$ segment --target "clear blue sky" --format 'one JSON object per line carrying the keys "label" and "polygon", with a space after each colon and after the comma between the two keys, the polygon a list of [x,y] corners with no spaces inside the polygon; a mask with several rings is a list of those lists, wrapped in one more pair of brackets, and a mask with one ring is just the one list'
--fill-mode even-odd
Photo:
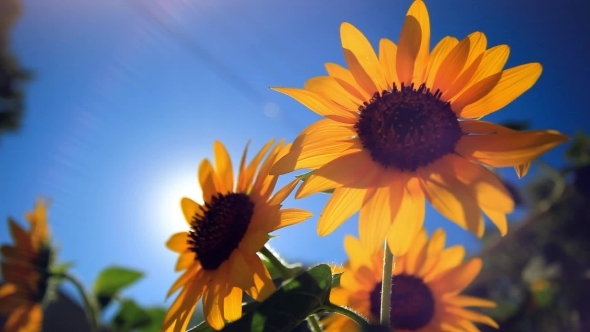
{"label": "clear blue sky", "polygon": [[[176,256],[163,246],[169,236],[184,227],[178,203],[182,196],[197,197],[196,169],[201,159],[212,156],[212,140],[223,140],[234,159],[238,159],[247,140],[252,139],[252,152],[272,137],[291,139],[319,117],[288,97],[268,90],[269,86],[301,87],[312,76],[325,75],[324,62],[344,63],[339,36],[340,23],[348,20],[364,32],[375,47],[382,36],[397,41],[410,0],[340,1],[201,0],[141,1],[109,0],[86,2],[71,0],[27,1],[24,15],[14,30],[12,46],[24,65],[37,73],[27,92],[27,111],[21,132],[3,137],[0,143],[0,216],[12,215],[22,221],[23,212],[31,209],[38,194],[52,198],[50,218],[54,240],[61,246],[60,259],[76,261],[75,271],[88,286],[99,270],[113,263],[143,270],[148,276],[126,293],[145,304],[163,304],[165,292],[178,275],[172,271]],[[484,1],[462,0],[426,1],[431,16],[432,44],[447,34],[462,38],[477,29],[487,34],[489,46],[506,43],[512,47],[508,66],[537,61],[543,64],[544,72],[536,85],[512,104],[487,118],[494,121],[529,120],[534,129],[556,129],[571,135],[580,129],[588,131],[589,36],[582,31],[590,31],[582,0],[564,2],[512,0]],[[357,234],[355,217],[327,238],[316,236],[317,217],[282,231],[270,244],[289,260],[342,262],[345,258],[342,246],[343,234]],[[463,243],[475,251],[478,241],[428,208],[427,224],[430,229],[443,225],[450,232],[449,243]],[[320,195],[298,201],[288,199],[286,206],[306,208],[318,215],[328,196]],[[543,160],[557,166],[562,163],[563,146],[544,156]],[[154,13],[163,26],[141,14],[141,7]],[[0,242],[9,242],[7,226],[0,225]],[[509,179],[516,179],[508,169]]]}

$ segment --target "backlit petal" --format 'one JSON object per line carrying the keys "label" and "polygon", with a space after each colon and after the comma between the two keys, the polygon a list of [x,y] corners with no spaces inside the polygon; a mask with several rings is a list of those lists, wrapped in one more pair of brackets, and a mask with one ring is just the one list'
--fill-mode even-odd
{"label": "backlit petal", "polygon": [[230,156],[225,147],[220,141],[215,141],[214,144],[215,169],[220,181],[222,193],[233,192],[233,170]]}
{"label": "backlit petal", "polygon": [[362,101],[348,92],[331,76],[320,76],[318,77],[314,77],[308,80],[304,85],[305,89],[325,96],[336,103],[343,107],[343,108],[352,112],[356,112],[362,103]]}
{"label": "backlit petal", "polygon": [[330,234],[346,220],[359,210],[363,204],[364,200],[368,199],[365,194],[367,190],[365,189],[341,187],[342,188],[336,188],[323,210],[318,222],[318,235],[323,236]]}
{"label": "backlit petal", "polygon": [[403,194],[398,196],[391,194],[391,200],[401,200],[401,204],[390,228],[388,231],[387,240],[389,249],[394,256],[398,257],[406,254],[409,249],[413,244],[416,237],[422,227],[425,215],[425,198],[423,193],[416,178],[411,178],[403,187]]}
{"label": "backlit petal", "polygon": [[442,63],[446,58],[451,51],[460,42],[455,38],[450,36],[446,36],[437,43],[429,57],[429,59],[426,71],[426,86],[432,89],[434,82],[440,67]]}
{"label": "backlit petal", "polygon": [[399,87],[399,82],[397,76],[396,68],[397,46],[395,43],[388,39],[384,38],[380,40],[379,49],[379,60],[381,67],[383,73],[386,80],[387,85],[387,89],[392,89],[394,84]]}
{"label": "backlit petal", "polygon": [[345,110],[329,99],[317,93],[303,89],[293,88],[284,88],[274,87],[273,90],[283,93],[293,98],[317,114],[343,122],[354,123],[356,122],[356,115],[355,115],[349,111]]}
{"label": "backlit petal", "polygon": [[363,101],[368,101],[372,97],[360,87],[349,70],[337,64],[333,63],[326,63],[325,67],[329,75],[337,81],[340,86],[357,99]]}
{"label": "backlit petal", "polygon": [[202,211],[200,205],[191,199],[189,198],[183,197],[180,203],[183,214],[187,223],[187,224],[191,225],[192,221],[195,216],[202,216]]}
{"label": "backlit petal", "polygon": [[184,252],[189,249],[188,240],[188,232],[180,232],[171,236],[169,240],[167,241],[166,246],[171,250],[175,252],[180,253]]}

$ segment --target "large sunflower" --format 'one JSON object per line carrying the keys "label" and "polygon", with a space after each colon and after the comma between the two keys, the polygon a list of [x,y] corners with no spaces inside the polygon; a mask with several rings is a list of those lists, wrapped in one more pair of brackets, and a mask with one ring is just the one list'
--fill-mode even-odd
{"label": "large sunflower", "polygon": [[0,313],[8,316],[3,332],[30,332],[41,331],[43,315],[42,304],[47,294],[49,274],[49,267],[52,253],[49,243],[49,235],[47,223],[47,203],[39,198],[33,211],[26,214],[26,218],[32,226],[28,232],[12,219],[8,219],[10,231],[15,245],[5,245],[1,246],[2,260],[2,276],[5,282],[0,288]]}
{"label": "large sunflower", "polygon": [[[482,260],[476,257],[462,264],[466,249],[459,245],[445,249],[445,232],[440,228],[427,240],[426,230],[422,229],[412,241],[412,246],[406,254],[396,258],[393,269],[391,303],[391,325],[396,332],[415,331],[425,332],[452,331],[480,331],[473,323],[483,323],[497,328],[498,326],[492,319],[482,314],[465,309],[465,307],[494,307],[494,302],[484,299],[461,295],[460,292],[481,272]],[[344,243],[349,260],[344,266],[340,281],[340,287],[331,290],[330,301],[338,305],[347,306],[362,314],[373,323],[378,323],[380,308],[383,249],[371,254],[355,237],[346,236]],[[344,316],[332,315],[322,321],[326,332],[347,331],[357,331],[359,326]]]}
{"label": "large sunflower", "polygon": [[[271,196],[279,176],[268,175],[268,171],[277,158],[284,154],[286,148],[281,141],[274,146],[271,139],[246,167],[246,147],[240,163],[238,176],[235,182],[229,153],[219,141],[214,144],[215,168],[207,158],[200,163],[198,177],[205,204],[201,205],[188,198],[181,199],[181,206],[190,230],[174,234],[165,245],[179,254],[176,271],[186,270],[169,290],[168,295],[182,289],[165,316],[164,329],[178,331],[185,330],[197,303],[202,296],[206,320],[215,329],[223,328],[224,322],[238,319],[242,312],[242,297],[243,291],[256,300],[264,300],[275,288],[268,271],[257,254],[269,238],[269,233],[280,228],[300,222],[310,217],[310,212],[298,209],[281,209],[281,204],[297,185],[297,179],[291,182]],[[263,160],[268,151],[268,156]]]}
{"label": "large sunflower", "polygon": [[[549,130],[517,131],[478,119],[505,106],[531,87],[540,75],[542,68],[537,62],[502,70],[509,53],[508,45],[500,45],[487,49],[486,36],[480,32],[474,32],[460,41],[453,37],[445,37],[429,52],[430,26],[428,12],[423,1],[415,0],[409,9],[401,33],[398,46],[388,39],[381,39],[377,56],[368,40],[350,23],[342,23],[340,31],[344,54],[349,70],[331,62],[325,65],[329,76],[315,77],[307,81],[304,88],[273,88],[290,96],[325,118],[314,123],[302,131],[287,154],[272,167],[271,174],[282,174],[299,169],[316,169],[295,194],[299,198],[328,189],[336,188],[319,218],[318,233],[323,236],[330,233],[360,209],[359,228],[360,242],[376,251],[388,233],[403,232],[410,238],[420,229],[423,221],[425,199],[450,220],[480,236],[484,233],[483,211],[504,235],[507,230],[506,214],[512,211],[514,204],[508,191],[495,174],[481,165],[503,167],[514,166],[522,177],[531,160],[567,139],[563,134]],[[393,243],[388,244],[395,255],[403,254],[409,246],[409,241]]]}

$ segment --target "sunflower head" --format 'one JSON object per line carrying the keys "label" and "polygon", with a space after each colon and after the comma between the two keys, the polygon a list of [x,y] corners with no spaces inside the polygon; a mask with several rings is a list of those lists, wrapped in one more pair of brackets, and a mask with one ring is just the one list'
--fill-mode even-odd
{"label": "sunflower head", "polygon": [[[335,190],[319,218],[318,233],[324,235],[331,233],[348,218],[360,210],[359,237],[364,246],[377,250],[389,234],[402,230],[412,237],[422,227],[426,199],[442,214],[460,226],[482,237],[484,230],[483,213],[505,234],[507,230],[506,215],[514,209],[514,203],[508,191],[495,174],[483,166],[514,167],[520,178],[526,174],[533,159],[569,138],[553,130],[517,131],[480,119],[506,106],[534,85],[543,70],[539,63],[529,63],[504,70],[509,53],[508,45],[489,46],[483,32],[474,32],[460,40],[451,36],[444,37],[430,50],[430,28],[429,15],[424,1],[415,0],[409,8],[397,44],[388,39],[380,39],[377,53],[364,35],[350,23],[342,23],[340,30],[341,42],[347,68],[334,63],[325,64],[328,75],[310,78],[302,88],[273,88],[300,102],[324,118],[305,128],[295,140],[289,150],[271,169],[271,174],[283,174],[300,169],[314,170],[296,193],[297,199],[329,189]],[[403,245],[390,243],[393,253],[398,256],[406,252],[410,244],[405,240]]]}
{"label": "sunflower head", "polygon": [[[445,232],[441,229],[434,232],[431,237],[427,238],[426,232],[423,228],[412,241],[413,245],[405,255],[395,258],[392,280],[387,281],[392,283],[391,306],[391,326],[396,332],[413,331],[480,331],[473,323],[482,323],[498,328],[497,324],[489,317],[466,309],[464,307],[494,307],[494,302],[460,294],[478,274],[482,266],[481,260],[476,258],[463,262],[465,251],[462,246],[445,247]],[[339,287],[332,290],[330,300],[337,305],[348,306],[368,318],[371,323],[378,323],[380,309],[382,265],[383,251],[372,253],[355,238],[347,235],[344,244],[349,260],[344,266]],[[358,326],[344,316],[332,315],[322,321],[327,331],[358,331]]]}
{"label": "sunflower head", "polygon": [[269,238],[269,233],[283,227],[300,222],[310,217],[312,213],[298,209],[282,209],[282,204],[298,183],[297,178],[273,194],[279,176],[268,174],[273,163],[285,153],[288,147],[281,142],[275,145],[272,139],[255,156],[250,163],[246,163],[246,148],[239,165],[237,177],[234,176],[231,160],[223,144],[216,141],[214,145],[214,164],[206,159],[201,162],[198,172],[198,180],[203,193],[202,205],[189,198],[181,199],[181,207],[187,223],[187,232],[175,233],[167,243],[167,247],[179,254],[176,271],[185,270],[169,291],[169,295],[181,289],[179,294],[167,312],[163,329],[178,331],[185,329],[198,301],[202,299],[206,321],[215,329],[223,328],[225,321],[237,320],[241,315],[242,295],[244,291],[255,300],[263,300],[274,291],[275,287],[268,271],[257,254]]}
{"label": "sunflower head", "polygon": [[1,249],[2,257],[2,276],[5,282],[0,288],[0,313],[9,316],[3,331],[40,331],[42,320],[42,306],[50,297],[52,286],[50,282],[50,273],[54,252],[50,244],[47,220],[47,202],[39,198],[33,211],[26,213],[26,218],[30,224],[30,230],[23,229],[17,222],[10,218],[8,220],[11,235],[14,241],[13,245],[2,245]]}

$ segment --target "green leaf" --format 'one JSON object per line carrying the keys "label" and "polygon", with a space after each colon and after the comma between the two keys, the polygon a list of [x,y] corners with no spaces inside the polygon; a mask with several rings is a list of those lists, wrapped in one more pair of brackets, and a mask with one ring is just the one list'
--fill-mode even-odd
{"label": "green leaf", "polygon": [[[270,274],[272,279],[277,279],[282,278],[280,271],[264,256],[263,255],[259,255],[263,263],[266,267],[268,270]],[[294,274],[298,272],[302,269],[302,264],[298,263],[289,264],[281,260],[284,266],[288,269]],[[281,258],[277,256],[277,258],[279,258],[280,259]]]}
{"label": "green leaf", "polygon": [[105,308],[120,291],[138,281],[143,275],[143,273],[135,270],[128,269],[123,267],[112,266],[103,270],[96,279],[94,286],[94,294],[97,299],[101,309]]}
{"label": "green leaf", "polygon": [[325,264],[321,264],[312,268],[308,271],[302,273],[296,277],[287,281],[274,293],[270,297],[260,304],[253,310],[247,313],[238,320],[227,325],[222,331],[227,332],[240,332],[244,331],[257,332],[275,332],[290,331],[309,316],[321,309],[323,305],[329,303],[329,298],[330,288],[332,281],[332,274],[329,266]]}
{"label": "green leaf", "polygon": [[[301,175],[295,176],[297,178],[304,182],[309,178],[309,176],[316,170],[313,170],[309,172]],[[334,189],[329,189],[321,192],[328,194],[332,194],[334,191]]]}
{"label": "green leaf", "polygon": [[151,319],[150,324],[139,329],[140,332],[160,332],[162,328],[162,324],[163,324],[166,312],[165,308],[157,307],[153,307],[151,308],[147,308],[146,311],[149,315]]}
{"label": "green leaf", "polygon": [[64,274],[68,272],[68,270],[75,264],[72,262],[66,262],[54,266],[51,268],[51,272],[54,274]]}
{"label": "green leaf", "polygon": [[333,274],[332,277],[331,288],[335,288],[340,286],[340,280],[342,273],[341,271],[341,273]]}
{"label": "green leaf", "polygon": [[566,151],[566,158],[578,166],[585,165],[590,163],[590,136],[587,135],[580,131],[578,131],[572,142]]}
{"label": "green leaf", "polygon": [[[126,299],[121,301],[119,310],[111,322],[112,327],[116,331],[126,332],[141,328],[150,326],[152,323],[152,317],[148,311],[138,305],[132,299]],[[158,329],[154,330],[158,332]]]}

